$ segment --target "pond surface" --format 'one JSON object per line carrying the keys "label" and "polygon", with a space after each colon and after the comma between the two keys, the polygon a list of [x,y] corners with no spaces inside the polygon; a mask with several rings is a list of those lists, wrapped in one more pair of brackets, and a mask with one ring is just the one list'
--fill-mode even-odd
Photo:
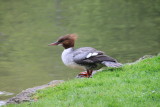
{"label": "pond surface", "polygon": [[[152,1],[128,0],[80,0],[35,0],[31,1],[27,0],[0,0],[0,92],[17,93],[27,88],[47,83],[52,80],[68,80],[73,78],[77,75],[79,71],[65,67],[61,60],[61,53],[64,49],[61,47],[47,47],[48,44],[55,41],[59,36],[71,33],[75,33],[80,36],[76,42],[76,47],[82,47],[89,46],[103,51],[110,56],[114,57],[120,62],[125,63],[133,61],[146,54],[156,54],[160,52],[160,4],[159,0]],[[0,100],[3,100],[11,96],[2,94],[0,96]]]}

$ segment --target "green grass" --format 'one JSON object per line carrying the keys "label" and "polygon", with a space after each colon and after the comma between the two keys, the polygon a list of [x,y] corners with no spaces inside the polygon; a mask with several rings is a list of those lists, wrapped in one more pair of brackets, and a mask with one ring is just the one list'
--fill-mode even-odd
{"label": "green grass", "polygon": [[160,56],[156,56],[156,57],[146,59],[139,62],[133,65],[126,65],[120,69],[110,70],[112,69],[105,70],[94,75],[93,78],[78,79],[74,79],[61,84],[53,88],[46,88],[48,89],[38,91],[33,97],[34,98],[39,100],[35,102],[24,103],[16,105],[7,105],[7,107],[62,107],[156,107],[160,106]]}

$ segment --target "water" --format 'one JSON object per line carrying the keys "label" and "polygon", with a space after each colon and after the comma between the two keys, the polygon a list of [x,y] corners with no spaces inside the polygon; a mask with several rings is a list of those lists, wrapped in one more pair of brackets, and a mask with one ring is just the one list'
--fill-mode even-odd
{"label": "water", "polygon": [[0,106],[5,105],[7,103],[4,101],[0,101]]}
{"label": "water", "polygon": [[[87,46],[94,47],[105,52],[109,55],[115,58],[120,62],[124,63],[134,61],[140,57],[147,54],[156,54],[160,52],[160,4],[159,0],[151,1],[123,0],[88,0],[84,1],[78,0],[66,0],[68,1],[60,0],[36,0],[32,1],[24,0],[0,0],[0,91],[2,92],[6,91],[15,94],[27,88],[47,83],[52,80],[66,80],[74,78],[78,73],[80,71],[70,69],[64,66],[61,60],[61,53],[64,49],[61,47],[47,47],[48,44],[55,41],[59,36],[71,33],[76,33],[80,36],[76,42],[76,47],[82,47]],[[1,95],[0,100],[4,100],[14,95]]]}

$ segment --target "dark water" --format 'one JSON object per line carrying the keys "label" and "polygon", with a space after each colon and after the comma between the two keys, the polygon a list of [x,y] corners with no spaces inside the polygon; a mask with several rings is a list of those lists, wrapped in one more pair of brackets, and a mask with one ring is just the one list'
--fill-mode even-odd
{"label": "dark water", "polygon": [[[87,46],[94,47],[105,52],[109,55],[115,58],[120,62],[124,63],[134,61],[140,57],[147,54],[156,54],[160,52],[160,1],[156,0],[152,1],[148,0],[143,1],[137,0],[67,0],[35,0],[31,1],[27,0],[0,0],[0,92],[4,91],[13,93],[17,93],[24,89],[35,86],[44,84],[52,80],[66,80],[74,78],[79,71],[70,69],[64,66],[61,60],[61,53],[64,49],[61,47],[47,47],[48,44],[56,40],[59,36],[71,33],[76,33],[80,36],[76,43],[76,47],[82,47]],[[0,101],[9,97],[5,94],[0,94]]]}

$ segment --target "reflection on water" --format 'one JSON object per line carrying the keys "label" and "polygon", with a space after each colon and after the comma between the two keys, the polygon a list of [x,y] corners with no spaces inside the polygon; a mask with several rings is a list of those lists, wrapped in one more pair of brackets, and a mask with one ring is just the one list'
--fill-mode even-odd
{"label": "reflection on water", "polygon": [[0,106],[5,105],[7,103],[4,101],[0,101]]}
{"label": "reflection on water", "polygon": [[[48,0],[47,2],[44,0],[37,0],[31,1],[25,0],[21,1],[17,0],[12,1],[8,0],[1,0],[0,3],[0,69],[0,91],[6,91],[10,92],[17,93],[26,88],[35,86],[47,83],[52,80],[59,79],[67,80],[75,77],[75,76],[79,71],[70,69],[64,66],[61,60],[61,53],[64,49],[61,47],[48,47],[47,44],[52,42],[56,40],[58,36],[64,35],[70,33],[76,33],[80,36],[76,43],[76,47],[90,46],[106,52],[109,55],[115,58],[120,62],[129,62],[133,61],[146,54],[157,54],[160,50],[160,16],[159,12],[160,9],[158,1],[154,1],[151,3],[147,1],[143,1],[109,0],[105,1],[99,0],[88,0],[84,1],[76,0],[69,0],[65,1],[59,0]],[[8,97],[0,96],[0,100],[6,99]]]}
{"label": "reflection on water", "polygon": [[12,95],[14,94],[12,93],[4,91],[2,93],[0,90],[0,96],[3,95],[7,96]]}

